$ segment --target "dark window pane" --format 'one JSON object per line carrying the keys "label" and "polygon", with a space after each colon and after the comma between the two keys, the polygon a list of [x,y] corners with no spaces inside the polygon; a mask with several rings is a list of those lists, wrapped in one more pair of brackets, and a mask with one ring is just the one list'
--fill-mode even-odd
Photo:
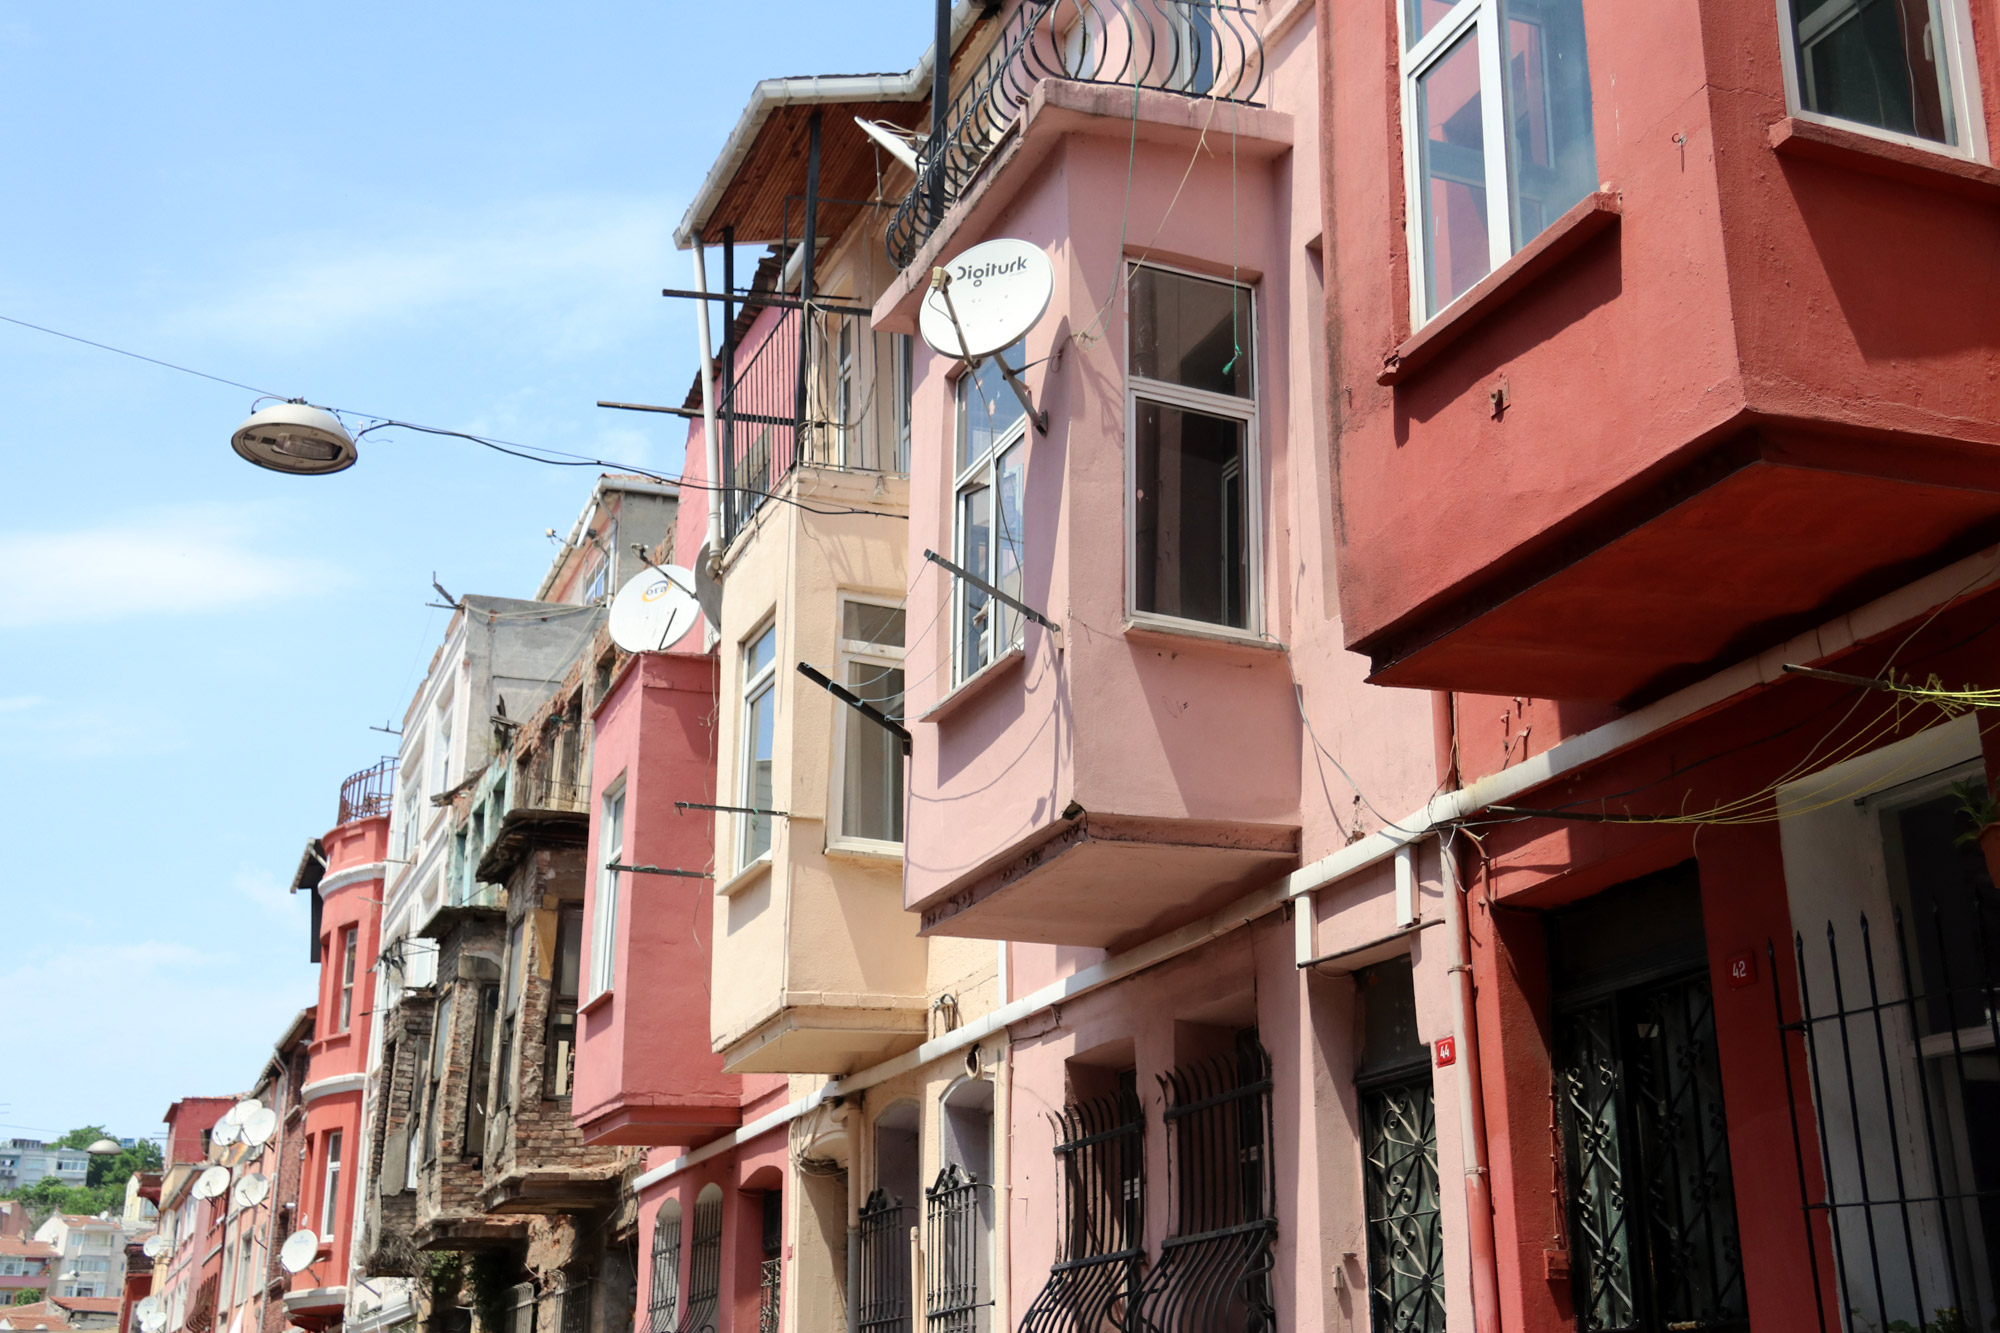
{"label": "dark window pane", "polygon": [[1244,470],[1245,422],[1143,400],[1136,404],[1135,610],[1241,628],[1247,626]]}
{"label": "dark window pane", "polygon": [[1809,110],[1939,142],[1955,143],[1956,136],[1949,112],[1949,76],[1938,60],[1944,46],[1933,11],[1926,0],[1795,0],[1794,19],[1799,51],[1798,73],[1801,104]]}
{"label": "dark window pane", "polygon": [[1249,293],[1240,286],[1142,267],[1135,272],[1131,288],[1131,366],[1136,376],[1244,398],[1252,395],[1252,332]]}
{"label": "dark window pane", "polygon": [[[902,840],[903,764],[900,742],[890,733],[857,711],[847,708],[845,723],[847,729],[842,799],[842,833],[849,837],[895,842]],[[867,662],[849,662],[846,682],[856,695],[898,720],[903,714],[904,671]]]}
{"label": "dark window pane", "polygon": [[844,602],[842,609],[842,638],[889,646],[903,646],[905,630],[905,613],[901,609],[860,602]]}

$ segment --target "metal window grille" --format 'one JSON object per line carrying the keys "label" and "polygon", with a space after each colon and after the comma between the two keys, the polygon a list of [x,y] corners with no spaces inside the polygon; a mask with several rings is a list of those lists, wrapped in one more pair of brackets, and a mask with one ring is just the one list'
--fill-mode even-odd
{"label": "metal window grille", "polygon": [[1202,0],[1021,0],[980,66],[968,74],[946,112],[943,143],[919,149],[916,184],[890,220],[887,237],[888,256],[899,270],[906,268],[1003,137],[1039,82],[1047,78],[1160,89],[1254,106],[1263,75],[1260,18],[1255,6]]}
{"label": "metal window grille", "polygon": [[1105,1333],[1126,1328],[1144,1269],[1144,1113],[1135,1088],[1128,1083],[1113,1094],[1068,1106],[1053,1118],[1059,1138],[1054,1150],[1060,1169],[1060,1205],[1063,1230],[1057,1259],[1047,1282],[1024,1316],[1021,1333]]}
{"label": "metal window grille", "polygon": [[954,1163],[942,1169],[926,1193],[927,1270],[926,1293],[927,1333],[974,1333],[982,1327],[981,1312],[989,1302],[982,1292],[987,1210],[985,1197],[991,1188]]}
{"label": "metal window grille", "polygon": [[674,1333],[678,1313],[682,1222],[677,1214],[671,1218],[658,1220],[653,1239],[650,1283],[648,1297],[648,1328],[651,1333]]}
{"label": "metal window grille", "polygon": [[1557,1086],[1568,1166],[1576,1299],[1580,1326],[1591,1333],[1666,1328],[1691,1331],[1747,1328],[1742,1259],[1737,1231],[1711,993],[1705,972],[1623,989],[1563,1016],[1559,1025]]}
{"label": "metal window grille", "polygon": [[1234,1053],[1175,1069],[1159,1077],[1167,1101],[1163,1117],[1170,1137],[1170,1181],[1175,1207],[1174,1232],[1162,1242],[1158,1265],[1147,1276],[1138,1295],[1132,1325],[1136,1333],[1217,1333],[1222,1330],[1268,1333],[1277,1327],[1270,1282],[1276,1230],[1270,1059],[1252,1029],[1239,1034]]}
{"label": "metal window grille", "polygon": [[1445,1327],[1442,1240],[1433,1092],[1429,1067],[1421,1065],[1416,1071],[1360,1088],[1364,1146],[1364,1183],[1372,1321],[1377,1333],[1443,1333]]}
{"label": "metal window grille", "polygon": [[909,1231],[914,1221],[914,1209],[879,1187],[870,1194],[859,1213],[857,1242],[859,1246],[857,1320],[860,1333],[912,1333]]}
{"label": "metal window grille", "polygon": [[782,1259],[773,1257],[761,1261],[759,1300],[759,1333],[778,1333],[781,1323],[781,1305]]}
{"label": "metal window grille", "polygon": [[587,1333],[589,1324],[591,1280],[582,1278],[566,1279],[564,1287],[557,1293],[560,1314],[557,1326],[561,1333]]}
{"label": "metal window grille", "polygon": [[687,1304],[675,1333],[711,1333],[715,1329],[721,1282],[722,1201],[719,1193],[698,1199],[694,1209],[693,1228]]}
{"label": "metal window grille", "polygon": [[[1789,1021],[1777,977],[1775,946],[1767,945],[1800,1190],[1818,1295],[1822,1244],[1831,1252],[1841,1309],[1849,1311],[1848,1328],[1953,1333],[2000,1325],[1995,1285],[2000,1278],[2000,1157],[1991,1128],[2000,1121],[2000,953],[1993,948],[1987,907],[1991,886],[1932,886],[1928,912],[1893,911],[1894,959],[1879,958],[1866,914],[1844,946],[1833,921],[1825,926],[1824,946],[1795,933],[1799,1018]],[[1820,1301],[1818,1328],[1842,1328]],[[1818,1180],[1809,1180],[1807,1161],[1817,1146]],[[1794,1060],[1804,1054],[1804,1088],[1794,1076]]]}

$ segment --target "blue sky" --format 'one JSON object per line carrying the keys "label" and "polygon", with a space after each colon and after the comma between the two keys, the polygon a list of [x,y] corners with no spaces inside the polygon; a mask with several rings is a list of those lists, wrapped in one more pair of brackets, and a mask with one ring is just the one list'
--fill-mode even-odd
{"label": "blue sky", "polygon": [[[595,409],[595,399],[679,402],[696,366],[692,309],[657,292],[691,280],[669,233],[759,77],[908,68],[927,43],[929,0],[759,5],[643,4],[33,4],[0,0],[0,312],[320,403],[677,470],[679,426],[670,420]],[[0,997],[0,1134],[26,1134],[100,1121],[122,1134],[152,1133],[173,1098],[245,1089],[294,1011],[312,999],[305,905],[285,892],[304,843],[333,821],[340,781],[395,746],[368,726],[399,718],[445,625],[429,587],[528,597],[587,494],[590,474],[519,462],[458,441],[378,432],[350,472],[324,480],[281,477],[242,464],[226,446],[251,394],[0,323]]]}

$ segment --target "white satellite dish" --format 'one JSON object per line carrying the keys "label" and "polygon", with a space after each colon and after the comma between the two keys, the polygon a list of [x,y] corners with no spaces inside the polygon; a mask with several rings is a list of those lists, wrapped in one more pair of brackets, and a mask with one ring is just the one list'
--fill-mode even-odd
{"label": "white satellite dish", "polygon": [[309,1229],[301,1229],[288,1236],[281,1246],[279,1257],[280,1266],[288,1273],[296,1274],[310,1266],[316,1256],[320,1241],[316,1233]]}
{"label": "white satellite dish", "polygon": [[154,1333],[164,1325],[166,1309],[164,1300],[158,1296],[149,1296],[136,1304],[133,1311],[143,1333]]}
{"label": "white satellite dish", "polygon": [[205,1169],[194,1183],[191,1192],[196,1199],[210,1199],[222,1195],[230,1186],[230,1173],[227,1167],[220,1166],[212,1166]]}
{"label": "white satellite dish", "polygon": [[245,1116],[241,1130],[242,1141],[253,1148],[261,1147],[268,1142],[277,1127],[278,1119],[275,1111],[270,1108],[259,1106]]}
{"label": "white satellite dish", "polygon": [[256,1173],[247,1173],[238,1180],[232,1193],[232,1201],[240,1208],[251,1208],[262,1202],[269,1192],[269,1182],[267,1177]]}
{"label": "white satellite dish", "polygon": [[210,1147],[227,1147],[237,1142],[240,1132],[240,1124],[230,1115],[226,1115],[215,1123],[210,1132]]}
{"label": "white satellite dish", "polygon": [[721,624],[722,590],[710,569],[711,547],[704,543],[697,555],[693,568],[695,579],[695,594],[702,613],[712,627],[719,631]]}
{"label": "white satellite dish", "polygon": [[1045,315],[1053,293],[1053,269],[1045,253],[1030,241],[1002,237],[974,246],[941,266],[951,275],[943,291],[934,286],[926,292],[919,310],[919,329],[927,345],[953,359],[977,360],[1004,349],[1022,337]]}
{"label": "white satellite dish", "polygon": [[166,1239],[163,1235],[156,1233],[145,1240],[142,1245],[142,1253],[149,1258],[157,1257],[165,1248]]}
{"label": "white satellite dish", "polygon": [[694,592],[696,581],[691,571],[675,566],[645,568],[622,587],[612,602],[608,619],[609,631],[616,645],[629,652],[665,651],[693,626],[698,610]]}

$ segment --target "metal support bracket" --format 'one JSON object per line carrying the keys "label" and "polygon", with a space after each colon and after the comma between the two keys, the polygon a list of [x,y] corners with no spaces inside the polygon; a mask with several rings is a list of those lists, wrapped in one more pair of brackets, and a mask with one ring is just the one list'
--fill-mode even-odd
{"label": "metal support bracket", "polygon": [[851,707],[899,739],[902,752],[905,756],[911,755],[912,741],[911,733],[904,726],[807,663],[797,663],[798,673],[826,690],[837,699]]}
{"label": "metal support bracket", "polygon": [[700,879],[714,879],[713,873],[705,871],[696,871],[674,868],[665,868],[649,865],[630,865],[614,862],[606,865],[607,870]]}
{"label": "metal support bracket", "polygon": [[925,558],[995,599],[1021,612],[1024,616],[1055,634],[1061,635],[1061,627],[1037,610],[930,549],[924,551]]}

